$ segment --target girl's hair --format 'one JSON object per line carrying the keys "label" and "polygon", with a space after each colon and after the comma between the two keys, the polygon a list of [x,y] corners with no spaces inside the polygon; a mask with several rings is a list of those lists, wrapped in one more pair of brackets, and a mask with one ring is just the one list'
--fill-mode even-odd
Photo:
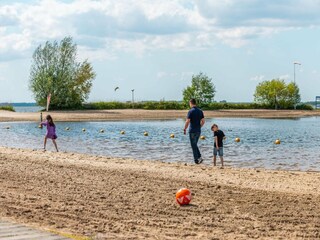
{"label": "girl's hair", "polygon": [[46,119],[48,122],[50,126],[55,126],[55,125],[51,116],[49,114],[48,116],[47,114]]}

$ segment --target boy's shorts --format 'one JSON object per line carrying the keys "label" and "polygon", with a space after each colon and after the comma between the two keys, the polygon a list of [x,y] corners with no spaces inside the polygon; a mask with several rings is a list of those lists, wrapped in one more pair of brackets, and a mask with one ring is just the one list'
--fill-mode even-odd
{"label": "boy's shorts", "polygon": [[214,147],[213,151],[213,155],[216,156],[219,154],[220,157],[224,156],[223,155],[223,147],[219,147],[219,150],[216,150],[218,149]]}

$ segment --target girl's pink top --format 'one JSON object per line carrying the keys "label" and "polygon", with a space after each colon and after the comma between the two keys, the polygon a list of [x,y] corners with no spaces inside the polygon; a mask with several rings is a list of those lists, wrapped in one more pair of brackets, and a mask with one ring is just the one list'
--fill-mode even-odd
{"label": "girl's pink top", "polygon": [[55,125],[51,126],[50,125],[48,121],[44,122],[41,123],[42,126],[46,126],[47,128],[46,136],[49,138],[54,139],[58,138],[57,137],[56,134],[56,130]]}

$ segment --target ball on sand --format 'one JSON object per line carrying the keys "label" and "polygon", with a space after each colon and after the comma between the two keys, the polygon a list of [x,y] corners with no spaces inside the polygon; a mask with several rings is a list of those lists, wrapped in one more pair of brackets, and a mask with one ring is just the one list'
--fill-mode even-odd
{"label": "ball on sand", "polygon": [[240,142],[240,138],[236,137],[238,138],[235,138],[235,142]]}
{"label": "ball on sand", "polygon": [[179,205],[188,205],[190,203],[191,199],[191,192],[190,190],[186,188],[183,188],[179,190],[178,191],[176,194],[176,200]]}

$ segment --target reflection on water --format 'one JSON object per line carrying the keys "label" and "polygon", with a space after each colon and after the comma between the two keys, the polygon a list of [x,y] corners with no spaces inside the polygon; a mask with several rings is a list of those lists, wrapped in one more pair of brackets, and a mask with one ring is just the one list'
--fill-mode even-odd
{"label": "reflection on water", "polygon": [[[206,164],[211,164],[213,139],[210,127],[213,122],[217,123],[227,137],[224,150],[226,165],[241,167],[295,170],[320,170],[320,118],[313,117],[292,120],[266,119],[251,119],[228,118],[208,119],[202,133],[206,136],[206,140],[199,140],[200,148]],[[183,134],[184,120],[180,119],[169,121],[101,122],[79,122],[57,123],[58,145],[62,151],[76,152],[119,157],[129,157],[137,159],[156,160],[175,162],[192,162],[192,154],[188,136]],[[42,148],[42,142],[45,129],[37,129],[37,123],[0,123],[0,145],[5,146],[29,148]],[[282,141],[280,145],[275,145],[274,141],[278,138]],[[53,146],[49,140],[48,149],[53,151]],[[237,137],[241,138],[240,144],[233,141]],[[127,133],[123,135],[119,134],[123,129]],[[150,134],[146,137],[142,134],[146,131]],[[175,133],[175,138],[170,138],[171,133]],[[100,133],[100,129],[104,129],[105,133]],[[6,129],[7,125],[11,128]],[[67,126],[70,130],[66,131]],[[81,131],[85,128],[86,132]]]}

